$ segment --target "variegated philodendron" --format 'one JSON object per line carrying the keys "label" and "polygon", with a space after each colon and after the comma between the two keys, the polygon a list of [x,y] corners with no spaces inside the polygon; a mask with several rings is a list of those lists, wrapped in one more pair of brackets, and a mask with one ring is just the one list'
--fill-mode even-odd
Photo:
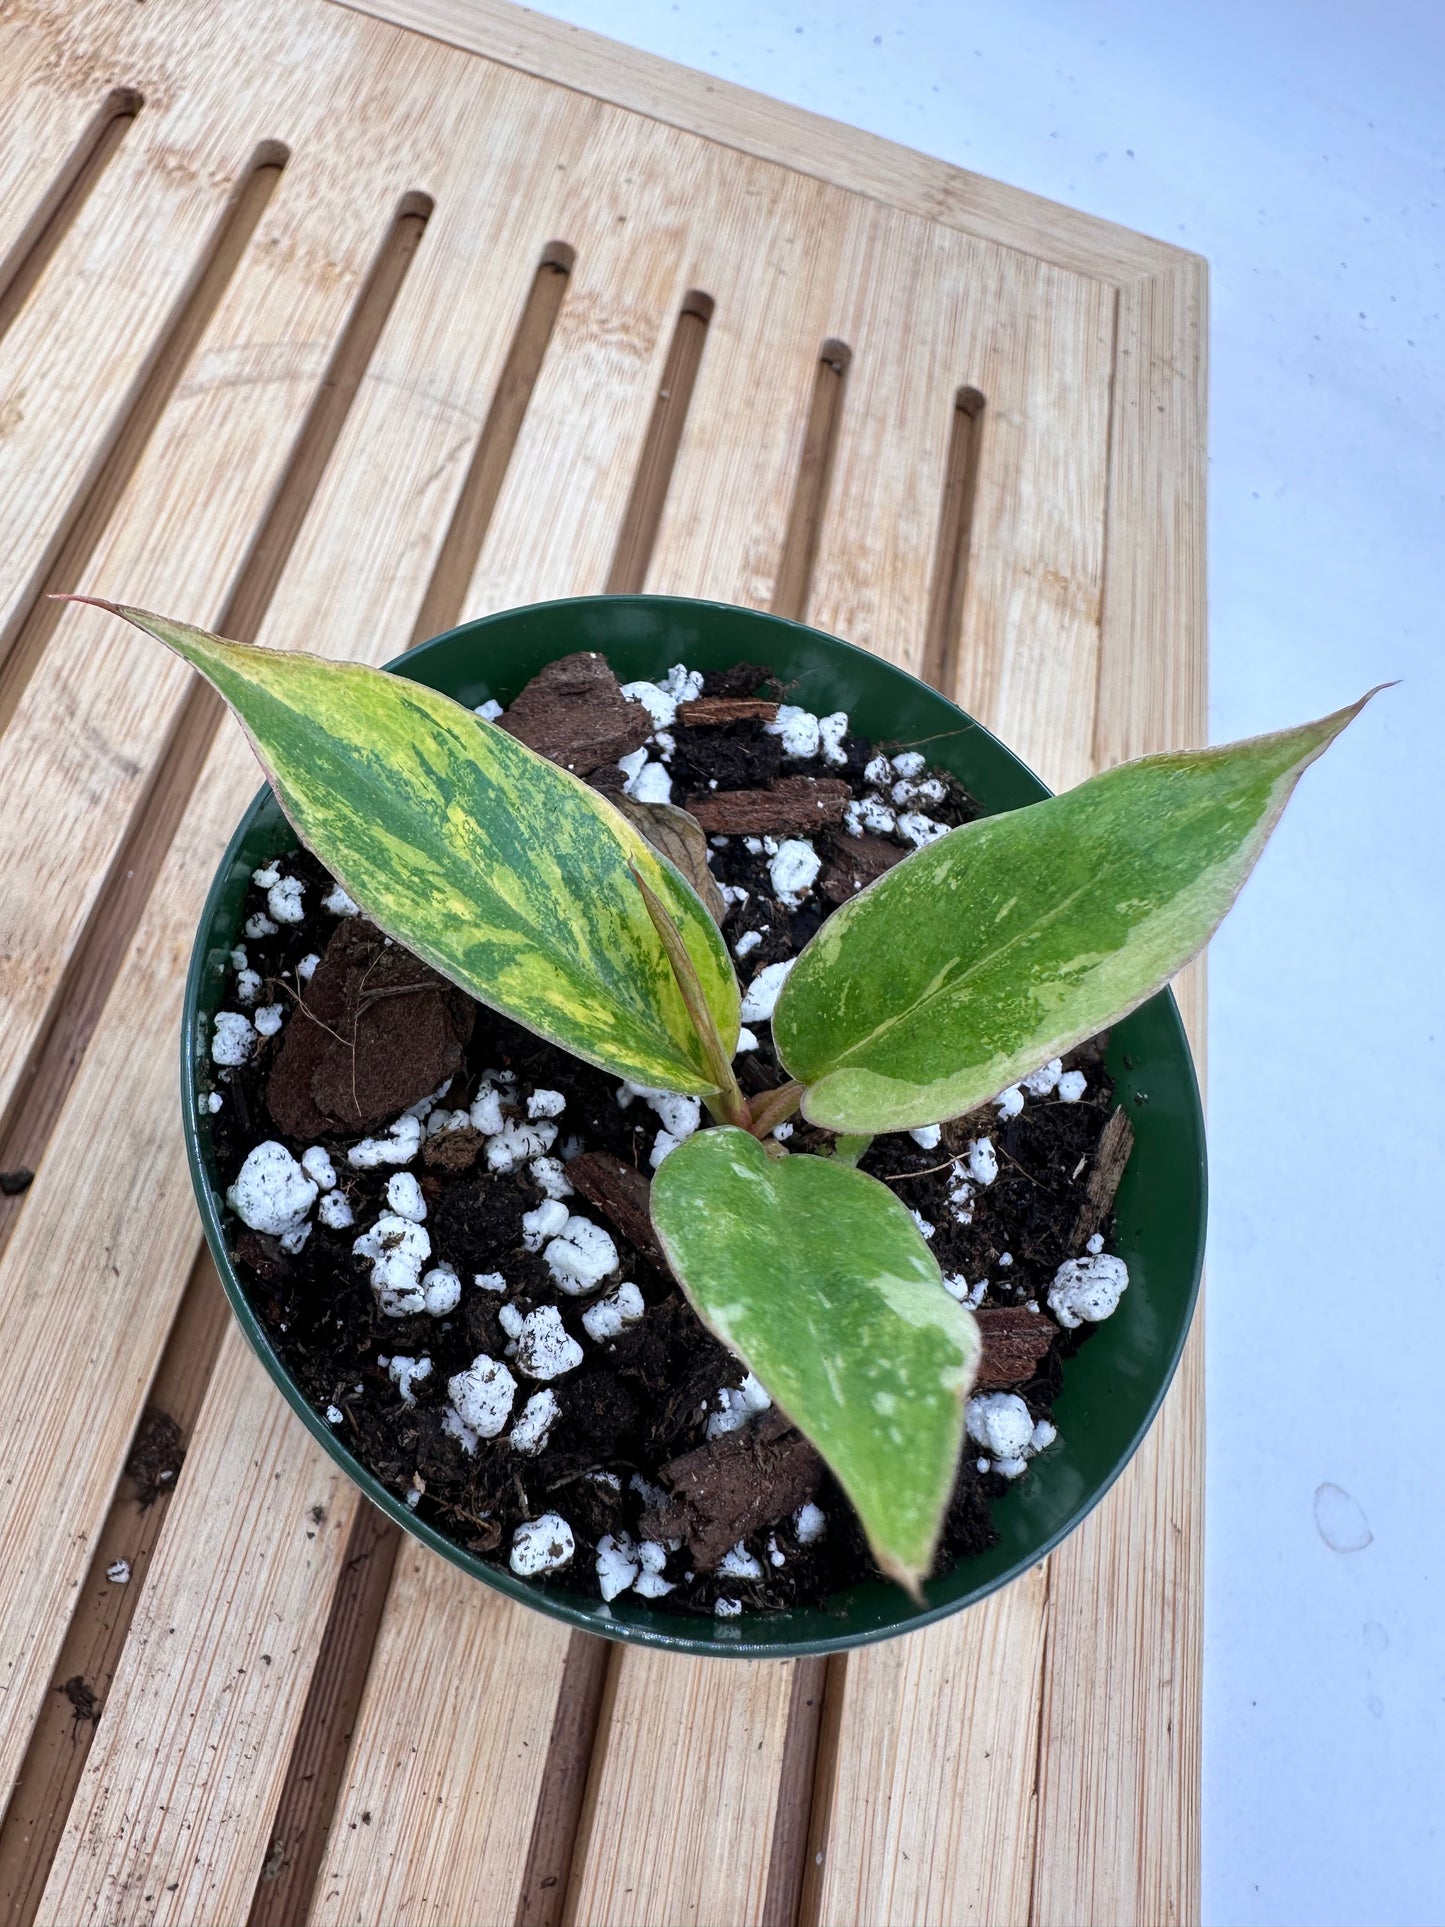
{"label": "variegated philodendron", "polygon": [[[938,1267],[910,1214],[885,1186],[854,1168],[867,1136],[956,1118],[1134,1009],[1199,952],[1238,894],[1302,772],[1360,711],[1361,702],[1308,725],[1219,748],[1154,756],[1113,769],[1052,800],[959,827],[906,858],[833,914],[800,954],[773,1012],[773,1043],[792,1082],[749,1102],[731,1072],[739,1031],[739,990],[719,926],[682,870],[601,794],[452,700],[396,675],[238,643],[134,609],[100,603],[158,637],[207,677],[239,717],[296,832],[377,926],[477,998],[592,1063],[637,1084],[703,1096],[723,1128],[697,1133],[665,1158],[652,1184],[653,1223],[692,1306],[816,1446],[853,1503],[881,1567],[916,1595],[930,1569],[963,1443],[963,1408],[980,1352],[976,1321],[943,1290]],[[794,1110],[839,1135],[836,1156],[790,1155],[768,1134]],[[663,846],[689,858],[673,824]]]}

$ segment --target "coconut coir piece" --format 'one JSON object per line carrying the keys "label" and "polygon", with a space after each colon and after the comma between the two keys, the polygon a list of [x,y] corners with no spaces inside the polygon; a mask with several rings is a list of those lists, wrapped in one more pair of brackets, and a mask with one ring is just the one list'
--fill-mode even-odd
{"label": "coconut coir piece", "polygon": [[735,791],[692,796],[687,806],[707,834],[742,834],[811,833],[830,823],[840,822],[853,793],[848,784],[840,780],[794,776],[781,779],[769,790]]}
{"label": "coconut coir piece", "polygon": [[1048,1318],[1025,1307],[980,1308],[974,1315],[980,1330],[982,1350],[975,1391],[998,1390],[1026,1383],[1034,1378],[1057,1333],[1057,1326]]}
{"label": "coconut coir piece", "polygon": [[906,856],[908,852],[884,838],[866,833],[859,837],[840,836],[832,840],[833,855],[824,868],[817,887],[832,904],[843,904],[865,888]]}
{"label": "coconut coir piece", "polygon": [[730,697],[701,697],[678,706],[676,720],[688,727],[722,726],[743,721],[771,722],[777,717],[779,704],[765,699],[742,696]]}
{"label": "coconut coir piece", "polygon": [[662,1467],[660,1475],[672,1496],[644,1512],[640,1526],[648,1536],[660,1542],[682,1537],[700,1569],[711,1569],[734,1544],[790,1515],[813,1497],[823,1477],[823,1465],[816,1451],[776,1408],[751,1425],[711,1441]]}
{"label": "coconut coir piece", "polygon": [[1075,1256],[1083,1250],[1089,1238],[1098,1232],[1110,1210],[1133,1147],[1134,1133],[1126,1110],[1121,1106],[1113,1111],[1099,1140],[1093,1163],[1086,1180],[1085,1197],[1074,1226],[1070,1241],[1070,1249]]}
{"label": "coconut coir piece", "polygon": [[641,748],[653,731],[652,717],[642,704],[626,700],[608,663],[599,654],[582,651],[553,662],[532,678],[498,724],[544,757],[581,776]]}
{"label": "coconut coir piece", "polygon": [[321,961],[285,1027],[281,1046],[267,1085],[266,1099],[273,1121],[284,1134],[309,1140],[340,1130],[365,1130],[392,1118],[430,1094],[462,1068],[477,1009],[472,1000],[399,945],[390,944],[372,924],[355,917],[338,924]]}

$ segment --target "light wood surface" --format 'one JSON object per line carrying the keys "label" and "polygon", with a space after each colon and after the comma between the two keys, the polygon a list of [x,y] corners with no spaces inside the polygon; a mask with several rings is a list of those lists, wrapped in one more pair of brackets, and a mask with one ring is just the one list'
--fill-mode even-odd
{"label": "light wood surface", "polygon": [[[256,776],[237,734],[165,657],[40,594],[73,584],[288,643],[379,660],[406,644],[424,608],[466,615],[642,576],[647,588],[786,608],[914,668],[949,663],[955,693],[1053,781],[1203,733],[1203,269],[1190,256],[492,0],[215,0],[37,2],[0,20],[0,56],[14,95],[0,134],[0,747],[5,920],[0,947],[0,1138],[38,1169],[29,1193],[0,1205],[0,1345],[7,1360],[0,1496],[0,1766],[13,1780],[66,1646],[72,1600],[107,1532],[118,1473],[185,1293],[199,1237],[175,1110],[175,1037],[184,960],[211,869]],[[1149,1443],[1105,1506],[1043,1567],[965,1617],[827,1669],[736,1665],[613,1651],[589,1770],[586,1717],[561,1700],[568,1638],[404,1543],[375,1640],[345,1660],[361,1699],[309,1917],[335,1923],[812,1921],[1186,1922],[1196,1917],[1202,1392],[1196,1343]],[[251,1908],[294,1749],[321,1752],[309,1688],[329,1612],[348,1622],[338,1552],[354,1505],[230,1333],[159,1534],[54,1862],[28,1868],[43,1920],[233,1921]],[[522,1895],[542,1801],[586,1781],[568,1877]],[[691,393],[658,404],[685,307]],[[971,398],[970,490],[960,486],[955,435],[961,393]],[[304,1539],[310,1503],[327,1504],[327,1534]],[[566,277],[537,308],[540,262]]]}

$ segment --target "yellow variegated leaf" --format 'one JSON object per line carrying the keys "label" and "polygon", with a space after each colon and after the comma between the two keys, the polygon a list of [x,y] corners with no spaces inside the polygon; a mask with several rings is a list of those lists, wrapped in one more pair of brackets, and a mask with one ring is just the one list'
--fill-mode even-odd
{"label": "yellow variegated leaf", "polygon": [[650,1087],[709,1095],[719,1087],[635,877],[641,877],[677,927],[728,1059],[740,1025],[738,987],[719,929],[689,884],[609,802],[575,777],[449,698],[397,675],[299,653],[238,644],[134,608],[98,602],[166,643],[210,681],[241,720],[282,807],[302,839],[376,925],[477,998],[595,1065]]}

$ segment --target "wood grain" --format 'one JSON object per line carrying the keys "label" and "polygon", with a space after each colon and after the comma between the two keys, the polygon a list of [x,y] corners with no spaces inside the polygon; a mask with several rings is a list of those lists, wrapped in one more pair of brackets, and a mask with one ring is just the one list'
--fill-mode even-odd
{"label": "wood grain", "polygon": [[246,1914],[280,1789],[282,1769],[300,1716],[359,1495],[280,1400],[236,1325],[229,1327],[205,1408],[37,1918],[41,1927],[80,1927],[80,1923],[145,1920],[150,1927],[231,1927]]}
{"label": "wood grain", "polygon": [[682,128],[719,145],[809,173],[860,196],[1090,275],[1119,279],[1147,276],[1178,262],[1181,250],[720,79],[693,71],[559,20],[497,0],[342,0],[359,10]]}
{"label": "wood grain", "polygon": [[[0,505],[13,538],[0,567],[15,655],[0,858],[17,889],[0,1079],[14,1101],[69,969],[86,976],[97,901],[167,782],[181,799],[196,764],[171,763],[187,685],[164,656],[116,649],[91,611],[26,631],[36,592],[84,531],[87,585],[205,619],[231,603],[264,638],[380,660],[432,622],[626,580],[792,611],[945,680],[1052,782],[1203,731],[1203,270],[1189,256],[491,0],[391,0],[361,9],[320,0],[151,0],[139,10],[38,0],[0,24],[15,100],[1,133],[0,258],[21,278],[0,360]],[[1195,1348],[1132,1476],[1052,1562],[961,1620],[830,1666],[822,1732],[798,1671],[614,1653],[567,1898],[571,1920],[790,1919],[809,1759],[818,1733],[804,1920],[1189,1921],[1197,1909],[1200,1387]],[[197,1243],[171,1072],[181,966],[216,852],[255,778],[229,725],[206,757],[114,979],[77,1031],[37,1177],[0,1264],[0,1349],[26,1366],[0,1413],[0,1532],[12,1585],[0,1603],[0,1771],[20,1763]],[[187,1547],[229,1574],[226,1598],[128,1641],[45,1903],[49,1918],[239,1919],[252,1901],[298,1732],[336,1768],[307,1670],[335,1600],[336,1570],[294,1557],[294,1519],[265,1482],[290,1450],[277,1401],[216,1382],[200,1422],[230,1484],[211,1518],[177,1497],[139,1605],[199,1597]],[[564,1636],[408,1545],[393,1577],[311,1909],[316,1921],[531,1919],[528,1873],[569,1861],[547,1807],[565,1737]],[[422,244],[293,498],[275,491],[388,221],[406,193],[434,202]],[[276,190],[140,433],[135,400],[257,141],[290,151]],[[283,1596],[301,1655],[237,1720],[218,1704],[229,1656]],[[686,414],[656,419],[679,309],[694,289],[714,303]],[[143,94],[142,111],[89,169],[75,159],[112,87]],[[96,476],[128,421],[135,446],[124,484],[84,523]],[[812,409],[822,343],[851,351],[843,406]],[[985,430],[959,453],[959,391],[983,396]],[[210,1710],[205,1762],[174,1707]],[[966,572],[956,510],[973,487]],[[568,264],[539,302],[538,260]],[[168,1870],[182,1822],[195,1860]]]}

